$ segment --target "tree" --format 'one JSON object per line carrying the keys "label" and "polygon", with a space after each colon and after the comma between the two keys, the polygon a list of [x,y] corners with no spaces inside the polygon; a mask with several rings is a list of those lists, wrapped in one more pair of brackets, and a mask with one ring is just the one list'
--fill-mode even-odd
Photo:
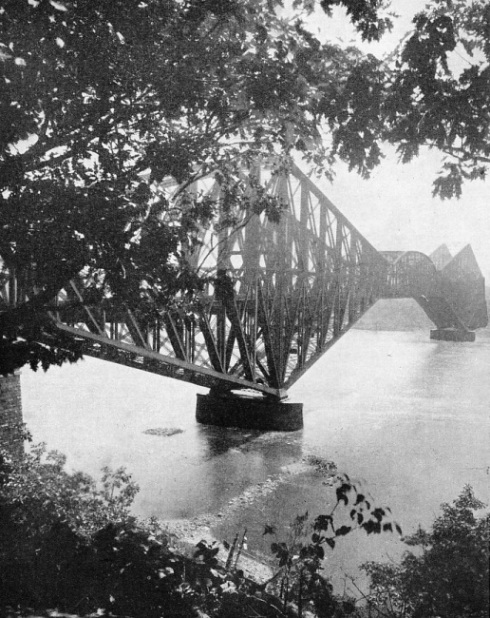
{"label": "tree", "polygon": [[403,161],[407,162],[417,155],[422,146],[435,147],[446,155],[440,175],[434,182],[433,194],[443,198],[460,197],[464,180],[485,179],[490,161],[490,5],[484,0],[432,0],[424,11],[414,17],[414,30],[400,47],[387,87],[382,113],[386,123],[386,139],[396,145]]}
{"label": "tree", "polygon": [[[216,201],[188,191],[193,181],[210,173],[219,174],[224,199],[233,209],[256,208],[276,216],[281,204],[264,194],[251,205],[237,173],[261,156],[275,155],[280,162],[293,151],[305,152],[314,161],[321,161],[325,151],[319,140],[319,127],[327,116],[342,156],[366,174],[380,159],[374,140],[360,149],[353,136],[359,127],[343,125],[341,116],[372,87],[354,77],[361,72],[368,78],[377,65],[353,49],[343,50],[335,44],[322,44],[305,29],[302,19],[316,4],[308,0],[294,1],[293,15],[281,16],[281,0],[103,0],[6,0],[0,9],[0,218],[0,254],[5,267],[29,293],[0,315],[2,374],[28,362],[34,367],[78,359],[79,351],[50,328],[45,309],[68,281],[82,272],[94,302],[104,297],[151,312],[161,310],[179,294],[184,298],[200,287],[199,276],[189,268],[186,258],[197,226],[207,223],[215,214]],[[367,40],[378,38],[391,22],[381,15],[382,3],[377,0],[320,2],[327,13],[335,3],[345,6],[355,26]],[[181,187],[170,197],[162,181],[171,176]],[[345,95],[333,103],[334,94],[345,89]],[[363,118],[363,125],[377,122],[376,118]]]}
{"label": "tree", "polygon": [[371,577],[371,591],[370,604],[376,615],[383,616],[410,617],[482,618],[489,615],[489,596],[488,547],[490,527],[490,515],[476,517],[475,512],[485,506],[474,495],[471,487],[467,486],[452,504],[442,504],[442,514],[435,521],[430,532],[420,529],[414,534],[406,538],[405,542],[416,549],[415,553],[407,552],[400,565],[392,564],[368,563],[363,567]]}
{"label": "tree", "polygon": [[[0,452],[0,613],[21,616],[27,606],[44,615],[50,607],[81,614],[97,612],[101,614],[140,616],[196,616],[200,614],[193,608],[208,602],[200,582],[213,576],[212,570],[217,564],[211,548],[200,548],[206,554],[202,560],[188,559],[170,549],[168,536],[156,521],[141,522],[131,515],[129,509],[138,488],[123,468],[113,472],[105,468],[101,486],[81,471],[71,474],[64,469],[65,457],[55,452],[47,453],[43,445],[37,445],[21,460],[10,460]],[[224,574],[214,577],[216,589],[223,583]]]}
{"label": "tree", "polygon": [[[433,1],[425,12],[416,17],[414,32],[401,47],[397,62],[392,63],[330,41],[323,43],[307,29],[307,19],[317,9],[329,14],[336,5],[343,7],[364,40],[378,39],[392,25],[382,0],[294,0],[286,12],[282,0],[5,0],[0,9],[0,250],[4,273],[15,273],[22,292],[0,314],[0,374],[29,363],[35,368],[80,357],[74,342],[53,329],[45,313],[56,294],[81,272],[94,304],[104,298],[153,315],[179,298],[185,302],[202,284],[201,276],[189,267],[188,256],[196,242],[196,229],[214,219],[217,199],[192,192],[192,182],[213,172],[219,180],[229,225],[237,222],[237,212],[263,212],[276,219],[282,207],[250,176],[257,198],[252,200],[238,170],[251,169],[258,158],[274,156],[279,174],[292,154],[302,155],[313,168],[329,175],[339,159],[365,177],[382,160],[382,141],[397,144],[403,161],[411,160],[425,144],[447,152],[445,175],[437,180],[434,191],[442,197],[460,194],[463,180],[483,177],[488,163],[489,11],[483,0],[468,5],[464,0]],[[472,65],[458,72],[449,60],[463,49]],[[163,181],[172,177],[180,189],[170,194]]]}

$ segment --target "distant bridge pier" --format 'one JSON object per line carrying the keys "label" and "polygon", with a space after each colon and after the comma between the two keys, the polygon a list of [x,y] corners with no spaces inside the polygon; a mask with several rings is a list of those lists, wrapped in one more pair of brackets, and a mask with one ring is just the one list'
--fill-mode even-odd
{"label": "distant bridge pier", "polygon": [[465,246],[456,256],[452,256],[446,246],[442,245],[430,257],[417,251],[399,252],[382,252],[389,265],[388,279],[384,296],[394,298],[414,298],[437,328],[430,331],[430,340],[453,342],[474,342],[476,338],[475,329],[485,327],[488,323],[488,319],[485,295],[485,281],[470,245]]}
{"label": "distant bridge pier", "polygon": [[252,429],[268,431],[295,431],[303,428],[303,404],[285,401],[278,398],[261,396],[256,394],[248,393],[237,394],[230,392],[211,389],[209,394],[197,394],[196,419],[200,424],[247,429]]}
{"label": "distant bridge pier", "polygon": [[432,329],[430,332],[430,339],[439,341],[462,342],[474,342],[476,338],[476,335],[474,331],[457,329],[453,329],[447,328],[448,329],[441,328],[443,329]]}

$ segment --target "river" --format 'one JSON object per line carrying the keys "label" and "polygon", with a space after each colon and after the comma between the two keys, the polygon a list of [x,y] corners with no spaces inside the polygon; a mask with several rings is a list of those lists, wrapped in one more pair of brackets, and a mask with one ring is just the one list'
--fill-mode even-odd
{"label": "river", "polygon": [[[413,532],[419,524],[428,527],[438,513],[440,503],[454,500],[466,483],[472,485],[478,498],[490,502],[490,331],[479,332],[475,343],[433,342],[426,329],[407,332],[350,330],[291,390],[290,400],[304,402],[304,430],[291,433],[267,433],[199,426],[194,419],[196,393],[205,389],[94,359],[87,359],[75,365],[34,373],[25,369],[22,374],[24,418],[36,442],[42,441],[67,455],[69,468],[82,470],[98,477],[102,466],[126,466],[141,489],[134,504],[135,514],[175,520],[199,518],[216,538],[230,540],[247,526],[249,551],[265,555],[271,539],[262,535],[265,523],[287,522],[308,510],[311,516],[327,511],[332,502],[332,490],[325,483],[325,477],[308,464],[314,457],[334,462],[338,471],[345,473],[381,506],[388,506],[405,533]],[[356,532],[342,539],[327,560],[326,573],[332,577],[338,591],[366,585],[357,567],[363,561],[397,559],[405,548],[398,536],[387,533],[375,538]],[[167,437],[144,432],[162,428],[175,428],[181,432]]]}

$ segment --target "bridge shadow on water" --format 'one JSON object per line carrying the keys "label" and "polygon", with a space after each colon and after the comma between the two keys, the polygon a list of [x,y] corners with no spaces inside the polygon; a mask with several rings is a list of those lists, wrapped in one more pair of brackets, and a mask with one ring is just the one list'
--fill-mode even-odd
{"label": "bridge shadow on water", "polygon": [[198,425],[197,429],[198,439],[203,445],[205,450],[203,457],[206,461],[225,454],[232,449],[239,449],[251,443],[263,433],[259,431],[250,431],[219,427],[212,426]]}
{"label": "bridge shadow on water", "polygon": [[265,453],[268,461],[273,462],[278,466],[285,465],[292,460],[296,461],[301,458],[302,448],[302,431],[291,432],[277,432],[271,433],[258,430],[249,430],[201,425],[197,425],[197,435],[204,448],[203,459],[208,461],[227,454],[231,451],[245,453]]}

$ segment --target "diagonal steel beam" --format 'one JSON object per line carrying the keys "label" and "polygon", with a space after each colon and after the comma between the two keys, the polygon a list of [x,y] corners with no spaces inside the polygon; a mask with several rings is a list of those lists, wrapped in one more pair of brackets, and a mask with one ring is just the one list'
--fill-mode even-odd
{"label": "diagonal steel beam", "polygon": [[[163,367],[168,367],[177,371],[173,377],[212,388],[221,385],[225,385],[227,389],[233,388],[238,389],[249,388],[279,399],[284,399],[288,395],[284,389],[272,388],[266,385],[250,381],[203,367],[175,358],[164,355],[149,349],[124,343],[120,341],[108,339],[107,337],[55,322],[58,329],[97,346],[128,354],[132,358],[139,357],[144,360],[157,362]],[[101,356],[102,355],[88,349],[87,355]]]}
{"label": "diagonal steel beam", "polygon": [[226,373],[222,363],[217,344],[208,319],[208,318],[204,312],[200,315],[199,324],[204,337],[211,362],[214,369],[221,373]]}
{"label": "diagonal steel beam", "polygon": [[182,360],[188,360],[186,352],[185,347],[178,329],[172,316],[170,311],[166,311],[163,316],[163,320],[165,324],[166,330],[173,349],[177,357]]}

